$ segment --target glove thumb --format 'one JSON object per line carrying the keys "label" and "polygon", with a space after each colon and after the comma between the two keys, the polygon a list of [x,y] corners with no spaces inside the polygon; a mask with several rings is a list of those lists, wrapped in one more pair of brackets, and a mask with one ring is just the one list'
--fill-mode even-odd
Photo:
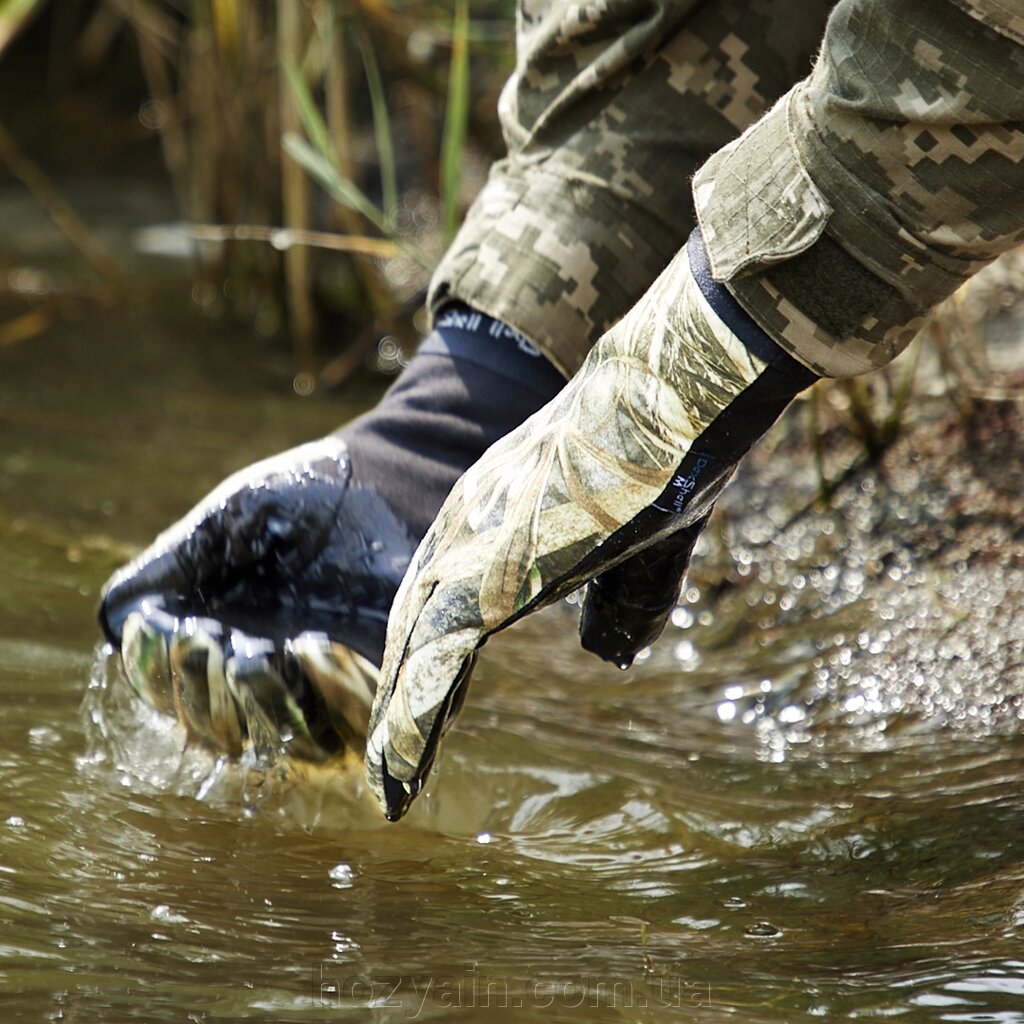
{"label": "glove thumb", "polygon": [[580,638],[583,648],[622,669],[628,668],[640,651],[657,641],[678,601],[679,594],[696,540],[707,522],[709,513],[693,524],[672,534],[640,551],[594,579],[588,586],[580,623]]}

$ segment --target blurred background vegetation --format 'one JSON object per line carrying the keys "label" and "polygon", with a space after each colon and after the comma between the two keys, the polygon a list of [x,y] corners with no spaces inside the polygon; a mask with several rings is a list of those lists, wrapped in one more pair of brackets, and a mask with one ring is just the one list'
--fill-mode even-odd
{"label": "blurred background vegetation", "polygon": [[422,325],[420,302],[433,265],[502,145],[495,114],[498,93],[513,63],[514,0],[474,0],[471,16],[465,0],[0,0],[0,175],[12,176],[46,212],[92,275],[89,285],[52,289],[28,268],[10,268],[0,300],[0,346],[27,340],[90,303],[115,301],[127,286],[117,253],[108,252],[54,184],[81,174],[170,181],[190,242],[194,299],[207,314],[251,325],[259,335],[291,346],[297,392],[335,389],[366,363],[384,372],[398,372]]}
{"label": "blurred background vegetation", "polygon": [[[0,267],[0,348],[43,334],[57,318],[77,315],[90,304],[115,302],[127,286],[119,254],[106,249],[53,183],[88,174],[131,182],[154,179],[173,189],[191,262],[193,300],[207,315],[250,326],[257,337],[288,351],[298,394],[336,390],[364,366],[387,374],[399,371],[425,325],[421,301],[430,271],[502,146],[496,115],[497,97],[513,63],[514,0],[431,0],[0,0],[0,176],[7,175],[50,216],[90,279],[57,285],[28,266]],[[883,373],[817,387],[807,404],[809,437],[820,453],[823,497],[830,489],[825,453],[833,430],[853,439],[865,460],[874,460],[898,434],[912,395],[941,387],[967,422],[993,401],[1016,400],[1024,388],[1019,339],[1024,312],[1024,259],[1015,252],[948,302],[924,339]]]}

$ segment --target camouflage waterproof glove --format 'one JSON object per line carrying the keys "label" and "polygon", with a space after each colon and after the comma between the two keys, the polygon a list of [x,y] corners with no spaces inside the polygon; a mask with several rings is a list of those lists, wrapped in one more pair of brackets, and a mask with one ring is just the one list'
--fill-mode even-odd
{"label": "camouflage waterproof glove", "polygon": [[648,625],[670,606],[664,590],[644,609],[642,580],[661,565],[671,568],[674,587],[697,532],[738,461],[798,392],[817,379],[764,334],[723,287],[712,280],[700,236],[696,232],[635,308],[598,342],[575,377],[556,398],[496,445],[461,477],[417,551],[391,610],[381,677],[371,717],[366,756],[367,778],[390,820],[400,818],[419,791],[445,729],[460,705],[477,650],[487,636],[598,577],[599,605],[591,620],[584,611],[584,636],[593,646],[629,649],[629,621]]}

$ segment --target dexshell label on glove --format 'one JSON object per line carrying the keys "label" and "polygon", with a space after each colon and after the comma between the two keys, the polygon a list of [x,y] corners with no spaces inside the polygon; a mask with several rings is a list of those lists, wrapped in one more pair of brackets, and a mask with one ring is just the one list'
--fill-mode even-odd
{"label": "dexshell label on glove", "polygon": [[664,491],[653,503],[654,507],[665,512],[677,514],[682,512],[696,490],[701,477],[712,462],[712,457],[705,453],[690,451]]}

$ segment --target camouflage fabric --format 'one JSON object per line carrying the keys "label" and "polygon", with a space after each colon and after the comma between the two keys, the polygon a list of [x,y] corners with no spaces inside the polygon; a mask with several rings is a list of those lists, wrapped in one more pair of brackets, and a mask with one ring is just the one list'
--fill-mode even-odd
{"label": "camouflage fabric", "polygon": [[1024,9],[1018,0],[956,0],[960,7],[977,19],[1024,45]]}
{"label": "camouflage fabric", "polygon": [[698,215],[715,273],[778,343],[819,373],[848,376],[886,363],[913,338],[930,309],[991,260],[1024,240],[1024,49],[1008,31],[1021,23],[1023,5],[971,0],[960,5],[938,0],[906,0],[898,5],[865,0],[842,0],[831,17],[815,70],[744,136],[712,157],[693,182]]}
{"label": "camouflage fabric", "polygon": [[684,243],[695,222],[689,180],[699,164],[765,112],[779,96],[810,71],[833,0],[603,0],[599,3],[570,3],[565,0],[523,0],[518,11],[518,64],[502,95],[499,110],[509,156],[497,164],[432,281],[430,301],[434,310],[454,296],[508,323],[530,338],[568,377],[577,370],[589,349],[641,296]]}
{"label": "camouflage fabric", "polygon": [[[834,376],[861,372],[886,362],[914,335],[928,309],[993,257],[1021,240],[1024,197],[1022,8],[1018,0],[841,0],[788,0],[567,3],[525,1],[520,5],[518,65],[499,106],[510,155],[496,166],[431,284],[433,309],[455,296],[517,327],[570,376],[601,333],[627,311],[684,241],[694,219],[689,177],[707,159],[694,183],[701,221],[716,272],[777,341],[814,370]],[[812,73],[732,148],[726,146],[809,71],[824,32],[825,43]]]}
{"label": "camouflage fabric", "polygon": [[[414,557],[393,606],[366,752],[367,778],[391,817],[400,816],[405,799],[386,792],[384,771],[415,795],[480,643],[522,613],[573,590],[594,574],[583,560],[663,496],[690,448],[712,422],[760,377],[767,365],[739,341],[704,301],[685,250],[674,259],[632,311],[598,342],[575,377],[554,400],[493,447],[458,481]],[[657,514],[659,528],[679,528],[703,518],[730,472],[717,475],[708,468],[709,486],[677,515]]]}

